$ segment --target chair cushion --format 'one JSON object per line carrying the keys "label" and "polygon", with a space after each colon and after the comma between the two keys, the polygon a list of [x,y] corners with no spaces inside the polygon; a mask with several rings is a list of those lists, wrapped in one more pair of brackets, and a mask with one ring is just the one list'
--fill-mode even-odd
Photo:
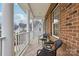
{"label": "chair cushion", "polygon": [[56,49],[60,48],[62,44],[62,41],[59,39],[54,42],[55,46]]}

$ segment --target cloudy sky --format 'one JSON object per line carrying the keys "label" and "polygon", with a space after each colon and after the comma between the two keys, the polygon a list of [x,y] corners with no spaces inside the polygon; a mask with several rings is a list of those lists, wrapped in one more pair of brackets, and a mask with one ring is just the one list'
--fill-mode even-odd
{"label": "cloudy sky", "polygon": [[[14,23],[19,24],[17,23],[21,22],[25,23],[25,18],[26,20],[25,16],[26,18],[27,14],[25,14],[23,10],[22,10],[18,4],[14,4]],[[2,4],[0,2],[0,22],[1,24],[2,16]]]}

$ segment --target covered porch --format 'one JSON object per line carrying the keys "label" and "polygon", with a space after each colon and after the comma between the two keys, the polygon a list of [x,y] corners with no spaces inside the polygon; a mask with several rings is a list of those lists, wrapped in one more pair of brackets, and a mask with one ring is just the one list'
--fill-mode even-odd
{"label": "covered porch", "polygon": [[[42,48],[42,42],[39,42],[39,39],[44,36],[43,35],[44,33],[48,33],[50,37],[47,38],[47,39],[52,41],[53,42],[57,40],[57,39],[62,40],[63,44],[57,51],[57,55],[59,56],[60,55],[64,55],[68,56],[73,55],[79,55],[79,4],[77,3],[16,3],[18,4],[10,3],[2,3],[2,9],[1,13],[2,17],[1,23],[1,27],[0,31],[1,29],[0,45],[0,55],[3,56],[36,56],[37,54],[37,50]],[[22,17],[20,18],[25,20],[22,21],[22,19],[20,22],[15,19],[20,19],[18,16],[20,16]],[[18,8],[14,8],[16,7],[15,4],[16,6],[17,4],[19,8]],[[20,10],[18,9],[20,8],[22,11],[23,12],[18,11]],[[17,11],[18,14],[16,15],[15,15]],[[17,22],[18,24],[14,24]],[[21,13],[24,15],[19,14]],[[16,27],[14,26],[16,25]],[[18,25],[20,26],[17,26]]]}

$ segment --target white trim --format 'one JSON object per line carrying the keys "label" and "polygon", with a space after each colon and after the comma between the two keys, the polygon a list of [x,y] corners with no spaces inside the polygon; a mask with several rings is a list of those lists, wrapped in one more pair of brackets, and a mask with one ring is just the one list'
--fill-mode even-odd
{"label": "white trim", "polygon": [[59,37],[55,35],[51,35],[57,39],[59,39]]}
{"label": "white trim", "polygon": [[0,40],[6,39],[6,37],[0,37]]}
{"label": "white trim", "polygon": [[[52,36],[58,39],[59,39],[59,37],[55,35],[54,34],[53,29],[54,31],[53,27],[55,23],[53,21],[52,23]],[[58,8],[60,9],[60,7],[58,7],[60,5],[58,3],[57,5],[52,12],[53,13],[55,12],[54,11]],[[58,34],[60,32],[60,17],[59,20],[58,18],[59,22],[56,23],[59,23],[59,30]],[[52,21],[53,19],[54,21],[54,14],[53,15],[52,17],[53,17]],[[59,16],[60,16],[60,11],[59,12]],[[58,13],[56,14],[57,16],[58,14]]]}

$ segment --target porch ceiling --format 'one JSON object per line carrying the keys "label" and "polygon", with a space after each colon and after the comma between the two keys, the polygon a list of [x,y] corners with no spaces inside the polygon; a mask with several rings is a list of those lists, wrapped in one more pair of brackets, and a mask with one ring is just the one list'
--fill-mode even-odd
{"label": "porch ceiling", "polygon": [[34,17],[37,18],[44,18],[48,9],[50,5],[50,3],[19,3],[19,4],[24,11],[26,11],[26,9],[28,9],[32,12],[30,14],[32,19]]}

